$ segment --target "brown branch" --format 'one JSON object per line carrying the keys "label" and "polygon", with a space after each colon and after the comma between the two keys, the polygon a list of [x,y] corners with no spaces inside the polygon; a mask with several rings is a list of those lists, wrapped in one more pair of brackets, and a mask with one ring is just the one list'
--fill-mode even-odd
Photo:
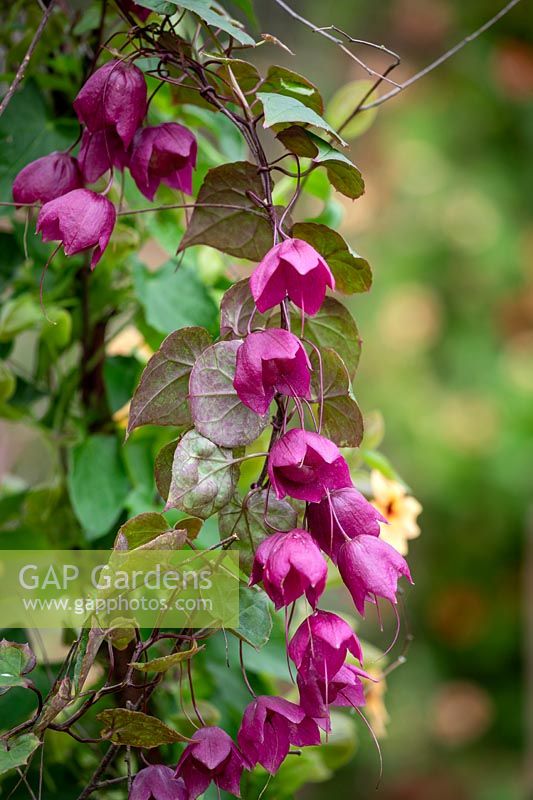
{"label": "brown branch", "polygon": [[9,87],[5,96],[0,104],[0,116],[3,114],[19,85],[22,81],[26,70],[35,49],[43,33],[55,4],[55,0],[50,0],[49,4],[42,18],[17,72],[13,81]]}
{"label": "brown branch", "polygon": [[375,100],[360,106],[357,110],[362,111],[367,110],[380,105],[398,94],[420,79],[424,77],[446,61],[493,26],[497,22],[509,12],[512,8],[518,4],[521,0],[511,0],[492,17],[472,33],[467,36],[421,70],[402,83],[397,85],[392,89],[380,97]]}

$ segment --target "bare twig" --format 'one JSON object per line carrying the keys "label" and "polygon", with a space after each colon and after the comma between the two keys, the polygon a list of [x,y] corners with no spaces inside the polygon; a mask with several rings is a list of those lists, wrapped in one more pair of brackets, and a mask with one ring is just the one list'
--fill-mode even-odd
{"label": "bare twig", "polygon": [[370,102],[359,106],[358,111],[363,111],[380,105],[398,94],[431,72],[450,58],[489,29],[509,12],[512,8],[518,4],[521,0],[511,0],[492,17],[477,29],[418,72],[402,83],[397,85],[389,91],[378,98]]}
{"label": "bare twig", "polygon": [[35,49],[42,35],[47,24],[55,4],[55,0],[51,0],[42,18],[17,72],[13,81],[9,87],[5,96],[0,104],[0,116],[3,114],[19,85],[22,81],[26,70]]}
{"label": "bare twig", "polygon": [[[353,53],[344,43],[341,39],[331,34],[329,30],[338,30],[333,26],[329,26],[329,28],[319,27],[295,11],[282,0],[274,0],[278,5],[286,11],[289,15],[309,28],[314,32],[321,35],[335,44],[345,53],[370,75],[385,81],[397,89],[400,86],[395,81],[380,73],[370,67]],[[370,46],[388,53],[397,58],[396,54],[389,50],[383,46],[373,44],[364,40],[353,39],[343,32],[339,30],[339,32],[347,38],[352,43]]]}

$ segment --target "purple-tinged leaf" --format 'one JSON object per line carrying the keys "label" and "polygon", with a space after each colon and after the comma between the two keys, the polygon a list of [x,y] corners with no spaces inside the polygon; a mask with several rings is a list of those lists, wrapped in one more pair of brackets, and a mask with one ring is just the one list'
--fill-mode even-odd
{"label": "purple-tinged leaf", "polygon": [[211,342],[211,338],[205,329],[198,327],[189,327],[175,331],[164,340],[159,349],[148,361],[132,400],[129,417],[128,434],[137,427],[148,424],[163,425],[185,425],[191,422],[188,401],[188,383],[191,370],[197,358]]}
{"label": "purple-tinged leaf", "polygon": [[309,243],[323,256],[334,275],[337,289],[345,294],[352,294],[368,291],[372,283],[372,275],[370,267],[367,261],[352,251],[340,234],[325,225],[314,223],[296,223],[292,229],[292,235]]}
{"label": "purple-tinged leaf", "polygon": [[213,168],[208,172],[198,195],[197,202],[187,229],[179,247],[179,251],[198,244],[207,245],[234,256],[259,262],[272,245],[273,238],[271,222],[266,212],[251,200],[250,193],[261,199],[264,195],[264,187],[256,165],[246,162],[237,162]]}
{"label": "purple-tinged leaf", "polygon": [[[326,297],[320,311],[313,317],[307,317],[305,322],[304,335],[320,349],[331,348],[338,354],[346,366],[351,380],[354,377],[360,357],[361,343],[356,323],[347,308],[334,298]],[[299,336],[299,321],[295,319],[294,332]]]}
{"label": "purple-tinged leaf", "polygon": [[246,445],[256,440],[268,423],[269,413],[261,416],[242,403],[233,386],[237,351],[242,343],[241,339],[217,343],[206,349],[197,360],[190,377],[189,393],[191,412],[196,429],[203,435],[222,447],[234,447]]}
{"label": "purple-tinged leaf", "polygon": [[322,433],[341,447],[358,447],[362,440],[364,427],[362,414],[357,403],[350,395],[350,378],[345,364],[336,352],[329,348],[321,349],[322,371],[322,388],[320,384],[319,360],[316,351],[312,351],[310,360],[313,368],[311,384],[312,402],[319,403],[321,389],[324,402],[323,411],[323,424]]}
{"label": "purple-tinged leaf", "polygon": [[253,493],[246,502],[237,496],[221,512],[218,519],[220,536],[225,538],[235,534],[239,537],[235,547],[239,550],[241,567],[250,572],[255,551],[261,542],[274,531],[289,531],[296,527],[298,515],[294,508],[286,501],[277,499],[273,492],[262,491]]}
{"label": "purple-tinged leaf", "polygon": [[[264,315],[257,311],[250,289],[250,282],[248,277],[232,285],[225,293],[221,301],[220,322],[220,328],[221,336],[226,336],[242,338],[248,334],[248,326],[252,330],[266,327],[268,314]],[[251,326],[250,320],[254,314]]]}
{"label": "purple-tinged leaf", "polygon": [[206,519],[227,505],[234,493],[239,473],[239,468],[231,450],[222,448],[200,434],[195,429],[184,435],[176,448],[173,461],[171,482],[166,509],[175,508],[202,519]]}
{"label": "purple-tinged leaf", "polygon": [[138,515],[129,520],[120,527],[117,536],[115,543],[115,549],[122,550],[130,550],[143,545],[151,541],[169,530],[169,524],[162,514],[155,512],[146,512]]}

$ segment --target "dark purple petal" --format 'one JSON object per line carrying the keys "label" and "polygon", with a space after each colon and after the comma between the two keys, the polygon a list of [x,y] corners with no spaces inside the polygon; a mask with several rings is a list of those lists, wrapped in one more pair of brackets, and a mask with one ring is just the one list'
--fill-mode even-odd
{"label": "dark purple petal", "polygon": [[106,198],[87,189],[77,189],[45,204],[40,211],[37,221],[36,230],[42,233],[43,241],[60,241],[63,245],[64,251],[67,257],[94,247],[91,263],[92,269],[96,266],[109,242],[116,220],[116,211],[114,205]]}
{"label": "dark purple petal", "polygon": [[373,536],[361,535],[343,544],[338,553],[338,565],[341,576],[352,596],[356,607],[360,613],[364,615],[365,600],[372,600],[376,597],[381,597],[395,604],[396,598],[397,584],[400,576],[405,576],[412,583],[410,572],[406,561],[391,545],[377,537]]}
{"label": "dark purple petal", "polygon": [[196,164],[197,144],[195,137],[188,129],[176,123],[164,123],[154,127],[146,127],[138,131],[134,140],[130,162],[130,171],[139,189],[149,200],[153,200],[156,191],[161,182],[188,194],[192,194],[192,171]]}
{"label": "dark purple petal", "polygon": [[13,196],[15,203],[32,204],[38,202],[47,203],[73,190],[83,186],[82,177],[76,160],[66,153],[54,152],[28,164],[17,175],[13,183]]}
{"label": "dark purple petal", "polygon": [[114,60],[109,62],[94,72],[86,82],[78,94],[73,104],[79,119],[92,132],[110,128],[114,129],[127,149],[146,114],[147,104],[147,88],[143,73],[132,63]]}
{"label": "dark purple petal", "polygon": [[84,179],[88,183],[93,183],[97,180],[107,171],[114,167],[122,171],[129,164],[129,156],[120,138],[112,127],[91,133],[87,128],[83,133],[78,160]]}
{"label": "dark purple petal", "polygon": [[360,644],[355,634],[346,621],[333,613],[319,610],[315,612],[300,625],[289,644],[288,653],[298,669],[305,673],[307,657],[321,676],[328,680],[337,673],[344,662],[348,651],[360,661],[362,660],[362,652]]}
{"label": "dark purple petal", "polygon": [[139,771],[135,776],[129,796],[129,800],[173,800],[188,800],[189,796],[183,780],[175,777],[175,771],[169,767],[161,764],[149,766]]}
{"label": "dark purple petal", "polygon": [[387,522],[376,508],[354,487],[347,487],[333,491],[319,503],[310,505],[308,509],[308,521],[311,534],[323,551],[327,553],[336,564],[338,551],[347,539],[360,535],[366,535],[379,536],[380,530],[379,522]]}

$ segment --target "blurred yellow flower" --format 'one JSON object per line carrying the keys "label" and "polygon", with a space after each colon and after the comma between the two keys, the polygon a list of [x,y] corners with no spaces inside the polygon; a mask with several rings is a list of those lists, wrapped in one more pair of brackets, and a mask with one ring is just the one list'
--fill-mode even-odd
{"label": "blurred yellow flower", "polygon": [[374,667],[371,667],[366,669],[375,681],[364,680],[366,701],[365,708],[366,713],[369,722],[375,735],[378,739],[383,738],[387,735],[386,727],[390,718],[385,705],[384,698],[387,686],[384,676],[382,671]]}
{"label": "blurred yellow flower", "polygon": [[373,504],[387,520],[388,524],[381,524],[381,538],[395,548],[401,554],[405,556],[408,552],[408,541],[420,536],[420,528],[416,521],[423,508],[414,497],[408,495],[400,483],[386,478],[377,470],[373,470],[371,474],[371,485],[373,497]]}

